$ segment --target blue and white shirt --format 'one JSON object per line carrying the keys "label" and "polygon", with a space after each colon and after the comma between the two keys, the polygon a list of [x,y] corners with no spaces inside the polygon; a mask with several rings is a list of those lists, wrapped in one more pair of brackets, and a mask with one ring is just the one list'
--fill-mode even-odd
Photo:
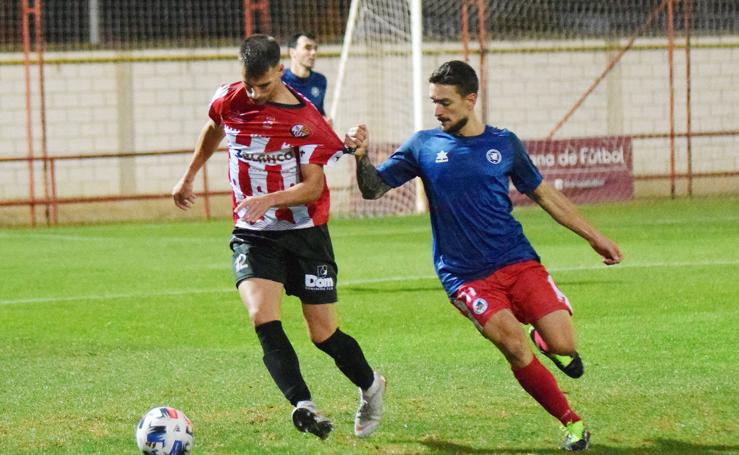
{"label": "blue and white shirt", "polygon": [[292,73],[290,69],[285,69],[283,73],[282,80],[291,87],[306,97],[319,111],[321,115],[326,116],[323,105],[327,87],[327,80],[325,76],[312,70],[308,77],[304,78],[299,77]]}
{"label": "blue and white shirt", "polygon": [[380,176],[388,186],[397,187],[416,176],[422,179],[429,202],[433,239],[432,251],[435,268],[445,290],[451,297],[463,283],[487,276],[504,266],[530,259],[539,260],[539,257],[525,236],[521,224],[512,217],[512,203],[509,196],[509,179],[520,193],[528,193],[537,188],[542,181],[542,176],[530,159],[522,143],[514,133],[487,125],[483,133],[473,137],[465,137],[448,134],[439,128],[417,132],[377,168]]}

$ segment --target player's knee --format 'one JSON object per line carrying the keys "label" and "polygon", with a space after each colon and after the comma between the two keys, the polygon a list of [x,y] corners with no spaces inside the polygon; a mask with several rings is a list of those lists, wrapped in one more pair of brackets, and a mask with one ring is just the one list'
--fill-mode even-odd
{"label": "player's knee", "polygon": [[338,326],[335,317],[331,317],[330,314],[318,313],[313,313],[305,317],[309,337],[314,344],[322,343],[337,332]]}
{"label": "player's knee", "polygon": [[317,345],[329,339],[337,330],[336,325],[328,322],[319,321],[321,322],[314,321],[308,325],[308,332],[310,339],[313,343]]}
{"label": "player's knee", "polygon": [[247,309],[250,319],[252,323],[255,327],[265,323],[271,321],[279,319],[279,313],[270,308],[264,306],[256,305],[247,305]]}
{"label": "player's knee", "polygon": [[560,355],[571,355],[576,351],[575,333],[570,314],[566,311],[560,310],[550,313],[534,323],[537,332],[542,339],[546,344],[546,351]]}
{"label": "player's knee", "polygon": [[522,345],[521,347],[506,353],[504,352],[506,359],[513,368],[520,368],[524,367],[530,363],[533,357],[533,353],[526,345]]}
{"label": "player's knee", "polygon": [[526,365],[530,360],[532,355],[531,350],[527,342],[519,337],[507,337],[499,339],[495,343],[496,345],[511,365]]}
{"label": "player's knee", "polygon": [[574,338],[570,337],[555,337],[551,342],[546,340],[548,349],[549,352],[560,355],[570,355],[576,352],[576,344]]}
{"label": "player's knee", "polygon": [[255,308],[247,308],[248,312],[249,318],[252,323],[255,327],[267,322],[265,317]]}
{"label": "player's knee", "polygon": [[497,346],[506,358],[512,364],[518,364],[523,361],[530,360],[531,352],[528,341],[524,334],[520,328],[520,323],[508,312],[499,312],[489,319],[483,328],[482,334]]}
{"label": "player's knee", "polygon": [[309,337],[312,343],[318,345],[324,342],[330,338],[331,334],[328,330],[310,330],[310,328],[308,332],[309,333]]}

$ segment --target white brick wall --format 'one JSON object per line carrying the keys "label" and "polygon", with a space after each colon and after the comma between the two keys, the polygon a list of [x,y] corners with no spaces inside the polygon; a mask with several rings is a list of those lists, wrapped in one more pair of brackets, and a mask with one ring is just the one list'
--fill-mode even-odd
{"label": "white brick wall", "polygon": [[[235,49],[196,51],[208,54],[218,53],[230,58],[217,60],[105,63],[64,63],[59,60],[68,57],[116,58],[116,53],[82,54],[47,54],[45,70],[47,151],[52,155],[190,149],[207,117],[207,105],[217,87],[241,77]],[[539,51],[535,48],[571,47],[579,43],[493,43],[487,56],[488,122],[511,129],[524,139],[544,138],[606,66],[611,52],[600,50],[572,52]],[[554,138],[616,134],[662,133],[668,131],[668,80],[667,51],[662,49],[638,49],[640,45],[664,44],[659,40],[641,40],[623,58],[616,70],[601,83]],[[397,143],[412,133],[410,70],[407,57],[396,56],[379,63],[365,59],[353,61],[347,72],[348,83],[335,124],[339,132],[361,121],[369,124],[373,141]],[[739,130],[739,45],[692,49],[692,118],[694,131]],[[139,194],[169,192],[190,157],[135,158],[133,172],[126,174],[133,182],[120,182],[119,160],[65,161],[57,169],[58,195],[71,197],[116,194],[124,184],[134,187]],[[26,157],[27,150],[24,77],[22,65],[0,64],[0,157]],[[693,169],[697,172],[739,171],[739,137],[693,139]],[[669,171],[669,141],[665,139],[634,140],[634,171],[636,175],[662,174]],[[27,163],[0,163],[0,199],[27,198]],[[686,128],[684,50],[675,50],[675,115],[677,132]],[[462,57],[460,48],[446,44],[427,44],[423,73],[424,80],[443,61]],[[337,50],[326,47],[317,67],[330,80],[325,109],[331,105],[338,64]],[[208,163],[210,182],[214,189],[227,189],[223,153]],[[685,140],[677,139],[677,170],[687,169]],[[739,37],[721,38],[697,37],[694,44],[739,43]],[[424,127],[435,127],[431,102],[424,104]],[[328,170],[330,182],[344,182],[339,173],[348,172],[345,165]],[[162,56],[164,51],[151,50],[123,56]],[[38,114],[34,114],[35,150],[39,154]],[[38,70],[31,67],[32,88],[36,94]],[[530,50],[522,53],[502,51],[519,46]],[[192,51],[167,51],[167,55],[191,55]],[[37,193],[43,191],[40,171],[36,178]],[[725,191],[739,192],[732,182]],[[476,67],[478,55],[472,54],[471,63]],[[38,96],[33,95],[33,107],[39,106]],[[603,46],[602,41],[584,44]]]}

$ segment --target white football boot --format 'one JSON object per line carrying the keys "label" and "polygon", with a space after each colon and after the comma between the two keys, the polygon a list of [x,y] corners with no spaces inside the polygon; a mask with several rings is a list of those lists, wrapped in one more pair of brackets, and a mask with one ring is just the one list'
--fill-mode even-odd
{"label": "white football boot", "polygon": [[366,437],[372,434],[378,427],[383,414],[384,404],[383,400],[386,386],[386,379],[378,373],[374,371],[374,380],[370,388],[365,391],[359,388],[360,400],[360,404],[355,416],[354,432],[357,437]]}

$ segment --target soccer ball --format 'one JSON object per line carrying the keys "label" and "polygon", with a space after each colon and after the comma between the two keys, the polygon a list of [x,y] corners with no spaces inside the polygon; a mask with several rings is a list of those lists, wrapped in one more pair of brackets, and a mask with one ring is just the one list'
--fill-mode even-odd
{"label": "soccer ball", "polygon": [[150,409],[140,420],[136,428],[136,443],[143,454],[162,455],[185,455],[190,453],[193,445],[193,430],[192,423],[184,413],[174,408],[165,406],[161,406]]}

